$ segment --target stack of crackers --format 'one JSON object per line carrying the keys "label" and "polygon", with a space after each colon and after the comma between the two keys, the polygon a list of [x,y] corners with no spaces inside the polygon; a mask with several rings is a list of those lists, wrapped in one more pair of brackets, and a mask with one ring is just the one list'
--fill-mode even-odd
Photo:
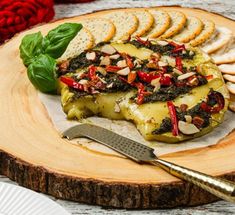
{"label": "stack of crackers", "polygon": [[[85,17],[79,21],[84,27],[81,32],[72,41],[66,51],[60,59],[63,60],[77,55],[83,51],[92,47],[101,42],[125,40],[131,37],[136,37],[136,36],[147,39],[157,39],[161,40],[168,39],[176,41],[179,43],[185,43],[193,46],[197,46],[210,55],[218,66],[223,74],[224,78],[227,82],[228,88],[233,97],[235,94],[235,48],[232,31],[228,28],[219,26],[216,26],[214,22],[210,20],[200,19],[199,17],[187,16],[183,13],[177,10],[168,12],[158,9],[148,9],[126,10],[119,9],[121,10],[111,10],[104,13],[99,13],[89,18]],[[235,111],[235,104],[231,103],[230,108]]]}

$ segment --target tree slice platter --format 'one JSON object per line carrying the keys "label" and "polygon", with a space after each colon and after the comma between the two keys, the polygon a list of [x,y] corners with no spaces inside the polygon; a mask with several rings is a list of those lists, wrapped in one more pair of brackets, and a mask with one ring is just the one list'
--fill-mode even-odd
{"label": "tree slice platter", "polygon": [[[1,63],[0,72],[1,76],[0,95],[0,117],[1,121],[0,128],[1,132],[0,139],[0,173],[17,182],[21,185],[59,198],[91,204],[120,208],[170,208],[178,206],[189,206],[207,203],[217,200],[214,196],[194,186],[175,178],[157,167],[149,165],[141,165],[124,158],[96,153],[70,143],[66,140],[62,139],[54,127],[45,108],[39,100],[37,92],[30,83],[27,77],[26,71],[20,59],[18,48],[21,40],[25,34],[40,31],[44,33],[65,21],[76,22],[85,17],[90,17],[107,11],[101,11],[81,16],[57,21],[34,28],[19,34],[0,47],[0,55]],[[235,181],[235,132],[233,132],[218,144],[213,146],[169,154],[161,157],[168,161],[212,175],[225,177]],[[235,32],[235,22],[221,16],[201,10],[176,7],[162,7],[166,10],[177,10],[182,11],[186,14],[210,19],[219,25],[227,26]]]}

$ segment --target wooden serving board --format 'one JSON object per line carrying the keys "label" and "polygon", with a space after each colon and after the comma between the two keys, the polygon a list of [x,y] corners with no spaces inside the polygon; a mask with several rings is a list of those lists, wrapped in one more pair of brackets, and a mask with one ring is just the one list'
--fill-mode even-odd
{"label": "wooden serving board", "polygon": [[[40,31],[44,33],[65,21],[78,21],[83,18],[107,12],[103,11],[92,14],[62,20],[40,26],[19,34],[0,47],[0,55],[1,63],[0,72],[1,76],[0,93],[0,166],[0,173],[28,188],[48,194],[58,198],[111,207],[124,208],[155,208],[196,205],[215,201],[217,198],[194,186],[180,180],[168,174],[159,168],[149,165],[141,165],[127,159],[96,153],[71,144],[66,140],[62,139],[54,127],[48,115],[47,111],[38,98],[37,92],[30,83],[27,77],[26,71],[20,59],[18,48],[22,38],[25,34]],[[169,154],[161,157],[168,161],[209,174],[216,176],[222,176],[235,181],[235,131],[215,146]],[[227,26],[235,32],[235,22],[221,16],[201,10],[176,7],[163,7],[167,10],[179,10],[189,15],[193,15],[203,18],[211,19],[218,25]]]}

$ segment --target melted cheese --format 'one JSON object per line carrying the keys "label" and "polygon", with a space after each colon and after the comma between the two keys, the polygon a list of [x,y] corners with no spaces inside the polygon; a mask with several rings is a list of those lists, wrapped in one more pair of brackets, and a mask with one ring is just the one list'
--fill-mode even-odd
{"label": "melted cheese", "polygon": [[[129,99],[136,93],[135,89],[128,92],[106,93],[101,93],[94,95],[90,95],[78,98],[79,99],[73,99],[73,93],[71,93],[66,85],[63,85],[61,94],[63,95],[61,99],[64,112],[67,113],[69,119],[79,119],[94,115],[105,117],[111,119],[125,119],[134,122],[136,126],[145,139],[150,140],[158,140],[166,142],[178,142],[187,139],[203,135],[211,130],[220,123],[222,122],[224,113],[227,109],[228,104],[228,100],[226,99],[226,104],[224,109],[218,114],[213,114],[212,118],[211,125],[194,135],[189,136],[181,134],[175,137],[169,132],[159,135],[153,135],[152,133],[155,129],[159,128],[162,121],[165,117],[169,117],[169,113],[166,102],[155,102],[138,105]],[[180,104],[187,104],[189,108],[191,108],[199,103],[206,98],[211,88],[220,92],[225,96],[223,97],[228,98],[228,92],[224,84],[221,74],[216,66],[207,59],[203,57],[203,54],[199,53],[196,57],[197,64],[201,64],[201,73],[204,75],[208,75],[213,74],[213,79],[208,84],[194,88],[192,91],[184,95],[180,95],[173,101],[176,106],[180,106]],[[148,58],[149,55],[151,55],[151,51],[142,48],[138,49],[131,45],[126,46],[121,43],[114,47],[120,52],[126,52],[142,59]],[[187,63],[191,65],[192,61]],[[116,105],[118,105],[118,113],[117,110]]]}

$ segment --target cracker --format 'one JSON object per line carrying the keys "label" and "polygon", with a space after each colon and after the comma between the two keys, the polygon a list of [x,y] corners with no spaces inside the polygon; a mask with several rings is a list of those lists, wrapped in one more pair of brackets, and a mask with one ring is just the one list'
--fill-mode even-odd
{"label": "cracker", "polygon": [[222,73],[226,74],[235,75],[235,63],[231,63],[233,64],[222,64],[217,67],[221,70]]}
{"label": "cracker", "polygon": [[187,20],[187,22],[185,26],[179,34],[175,35],[172,39],[179,42],[186,43],[193,39],[200,34],[203,28],[203,24],[201,20],[199,18],[193,17],[188,17]]}
{"label": "cracker", "polygon": [[168,14],[169,15],[171,19],[171,23],[169,28],[160,36],[161,39],[165,39],[171,37],[179,32],[183,29],[185,24],[186,24],[187,19],[184,13],[177,11],[169,11]]}
{"label": "cracker", "polygon": [[168,28],[170,25],[171,20],[170,17],[167,12],[166,12],[162,10],[152,9],[147,10],[153,15],[154,19],[154,24],[150,30],[146,35],[145,33],[144,37],[151,38],[156,38],[163,34]]}
{"label": "cracker", "polygon": [[227,82],[226,85],[228,89],[231,94],[235,94],[235,84],[231,82]]}
{"label": "cracker", "polygon": [[120,11],[114,11],[101,16],[108,19],[114,24],[116,29],[116,33],[112,39],[112,41],[123,40],[127,39],[130,35],[136,31],[138,27],[138,20],[136,16],[134,14],[130,12]]}
{"label": "cracker", "polygon": [[139,21],[139,25],[137,29],[132,35],[133,36],[141,36],[145,34],[148,30],[150,30],[151,27],[154,23],[154,19],[153,15],[146,10],[139,10],[131,12],[137,17]]}
{"label": "cracker", "polygon": [[224,73],[223,77],[225,80],[230,82],[235,83],[235,75],[225,74]]}
{"label": "cracker", "polygon": [[58,60],[59,61],[67,60],[68,59],[74,57],[78,55],[85,50],[92,48],[93,44],[94,44],[94,40],[93,36],[90,31],[83,27],[81,30],[69,44],[67,48],[63,54]]}
{"label": "cracker", "polygon": [[197,46],[203,43],[211,37],[215,30],[215,26],[214,22],[213,22],[209,20],[202,20],[204,25],[204,27],[202,31],[199,35],[189,42],[190,45],[193,46]]}
{"label": "cracker", "polygon": [[235,95],[231,94],[230,96],[229,105],[229,109],[234,112],[235,112]]}
{"label": "cracker", "polygon": [[227,52],[223,54],[217,55],[213,55],[211,56],[215,63],[218,64],[234,63],[235,61],[235,48],[233,48],[231,49]]}
{"label": "cracker", "polygon": [[97,44],[101,42],[106,42],[110,40],[111,40],[115,33],[115,27],[113,23],[110,20],[102,18],[88,18],[90,19],[85,19],[78,22],[80,23],[91,32],[94,38],[94,43]]}
{"label": "cracker", "polygon": [[220,49],[228,43],[233,39],[233,35],[231,30],[225,27],[216,27],[216,36],[205,44],[202,44],[202,50],[206,52],[207,53],[211,54],[211,53],[215,52]]}

